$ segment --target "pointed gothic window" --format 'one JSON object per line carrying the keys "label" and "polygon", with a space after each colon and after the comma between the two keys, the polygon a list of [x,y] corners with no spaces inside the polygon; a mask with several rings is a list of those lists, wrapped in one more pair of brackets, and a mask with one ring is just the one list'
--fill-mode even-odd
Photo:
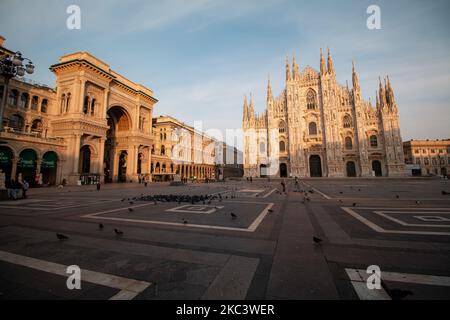
{"label": "pointed gothic window", "polygon": [[352,126],[352,119],[349,115],[345,115],[343,119],[343,124],[344,128],[351,128]]}
{"label": "pointed gothic window", "polygon": [[378,147],[378,139],[376,135],[372,135],[371,137],[370,135],[370,146],[374,148]]}
{"label": "pointed gothic window", "polygon": [[346,137],[345,140],[345,149],[347,150],[351,150],[353,149],[353,145],[352,138],[350,137]]}
{"label": "pointed gothic window", "polygon": [[285,125],[284,121],[280,121],[279,126],[279,133],[285,133],[286,131]]}
{"label": "pointed gothic window", "polygon": [[307,94],[306,101],[307,99],[307,108],[308,110],[312,110],[316,109],[317,105],[316,100],[316,96],[315,92],[311,89],[310,89]]}
{"label": "pointed gothic window", "polygon": [[280,141],[279,146],[279,151],[281,152],[285,152],[286,150],[286,146],[284,141]]}
{"label": "pointed gothic window", "polygon": [[311,122],[310,124],[309,122],[309,134],[312,135],[317,135],[317,124],[315,122]]}

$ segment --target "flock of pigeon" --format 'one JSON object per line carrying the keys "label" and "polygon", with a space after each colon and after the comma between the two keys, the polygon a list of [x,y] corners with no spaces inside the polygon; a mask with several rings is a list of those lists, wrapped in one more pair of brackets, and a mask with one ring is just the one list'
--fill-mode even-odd
{"label": "flock of pigeon", "polygon": [[[188,203],[194,205],[200,203],[204,205],[211,205],[213,201],[222,202],[223,199],[233,199],[237,197],[234,192],[229,195],[224,196],[220,193],[212,195],[177,195],[173,194],[165,195],[146,195],[142,194],[138,197],[126,198],[122,198],[121,202],[128,201],[129,205],[133,205],[135,201],[147,201],[154,202],[154,206],[158,204],[158,202],[165,203]],[[312,189],[308,190],[299,190],[294,192],[304,193],[305,199],[301,202],[312,201],[307,194],[313,194],[315,190]],[[56,233],[57,240],[64,241],[69,240],[69,237],[60,233]],[[313,238],[313,243],[319,245],[324,241],[320,238],[315,236]],[[123,236],[124,232],[114,227],[114,233],[119,237]],[[230,216],[232,220],[236,220],[239,217],[231,211]],[[104,225],[99,222],[98,227],[99,231],[104,229]],[[186,219],[182,218],[183,224],[186,225],[189,223]],[[442,195],[450,195],[450,192],[442,191]],[[277,189],[276,193],[281,195],[284,194]],[[133,213],[134,209],[130,207],[128,211]],[[358,203],[354,202],[351,206],[356,207]],[[418,199],[415,204],[420,205],[421,203]],[[271,208],[267,213],[272,213],[274,212]],[[400,195],[396,195],[395,198],[400,199]],[[343,203],[342,199],[337,201]],[[360,188],[357,192],[361,192]],[[338,192],[342,195],[342,191]]]}

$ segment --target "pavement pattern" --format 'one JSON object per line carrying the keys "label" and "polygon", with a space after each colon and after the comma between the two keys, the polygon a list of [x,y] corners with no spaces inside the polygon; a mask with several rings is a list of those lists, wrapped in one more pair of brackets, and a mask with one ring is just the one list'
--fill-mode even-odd
{"label": "pavement pattern", "polygon": [[[298,188],[291,180],[287,180],[287,193],[282,193],[281,180],[254,179],[252,183],[245,181],[174,186],[163,184],[109,184],[96,191],[94,186],[31,189],[28,199],[0,202],[0,299],[130,299],[231,300],[252,299],[450,299],[450,196],[441,192],[450,192],[450,187],[445,180],[420,178],[397,179],[302,179]],[[157,194],[217,195],[211,202],[187,203],[143,201],[132,199]],[[66,268],[73,265],[81,267],[81,289],[68,290]],[[367,286],[369,265],[380,269],[382,287],[371,291]],[[56,233],[68,236],[66,241],[57,240]],[[314,243],[313,237],[321,238],[322,242]]]}

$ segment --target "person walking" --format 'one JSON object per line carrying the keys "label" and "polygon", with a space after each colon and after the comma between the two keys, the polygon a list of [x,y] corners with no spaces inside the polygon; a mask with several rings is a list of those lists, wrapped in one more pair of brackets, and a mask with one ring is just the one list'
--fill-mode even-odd
{"label": "person walking", "polygon": [[29,183],[25,180],[23,180],[22,185],[22,189],[23,195],[22,193],[22,198],[25,199],[27,198],[27,195],[26,194],[29,188]]}

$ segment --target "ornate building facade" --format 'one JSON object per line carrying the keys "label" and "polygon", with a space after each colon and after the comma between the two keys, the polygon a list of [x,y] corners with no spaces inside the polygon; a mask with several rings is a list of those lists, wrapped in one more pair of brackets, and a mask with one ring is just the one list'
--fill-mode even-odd
{"label": "ornate building facade", "polygon": [[[153,108],[157,101],[151,89],[133,82],[111,69],[108,64],[86,52],[78,52],[60,57],[59,62],[49,68],[56,76],[56,89],[16,78],[11,79],[8,84],[0,75],[0,101],[4,101],[2,128],[0,132],[0,168],[5,174],[7,179],[25,179],[32,185],[53,185],[65,182],[69,184],[91,184],[99,182],[122,182],[137,181],[144,178],[151,182],[153,173],[158,179],[163,172],[173,174],[179,170],[183,177],[192,176],[202,178],[214,176],[214,163],[190,162],[183,163],[177,167],[173,167],[170,157],[171,146],[166,145],[167,154],[160,154],[163,147],[159,138],[159,128],[166,130],[177,126],[180,122],[174,119],[166,123],[162,120],[167,118],[157,118],[153,129]],[[184,129],[191,130],[185,124]]]}
{"label": "ornate building facade", "polygon": [[215,179],[215,151],[216,141],[182,122],[170,116],[161,116],[153,119],[154,135],[154,143],[151,150],[152,157],[151,170],[152,176],[155,181],[172,181],[177,173],[181,179],[195,179],[201,181]]}
{"label": "ornate building facade", "polygon": [[262,177],[266,176],[281,177],[344,177],[401,176],[405,175],[405,168],[397,105],[389,78],[379,85],[375,107],[369,102],[363,101],[358,75],[354,65],[352,73],[352,88],[337,83],[332,56],[328,50],[327,64],[321,49],[320,56],[320,72],[308,66],[301,71],[294,57],[292,67],[286,58],[286,87],[278,97],[273,96],[270,80],[268,84],[266,110],[261,114],[256,114],[252,99],[248,102],[245,97],[243,112],[244,152],[244,170],[247,177]]}
{"label": "ornate building facade", "polygon": [[438,176],[449,176],[450,172],[450,139],[444,140],[412,140],[404,142],[403,144],[406,166],[410,175],[419,176],[433,175]]}

